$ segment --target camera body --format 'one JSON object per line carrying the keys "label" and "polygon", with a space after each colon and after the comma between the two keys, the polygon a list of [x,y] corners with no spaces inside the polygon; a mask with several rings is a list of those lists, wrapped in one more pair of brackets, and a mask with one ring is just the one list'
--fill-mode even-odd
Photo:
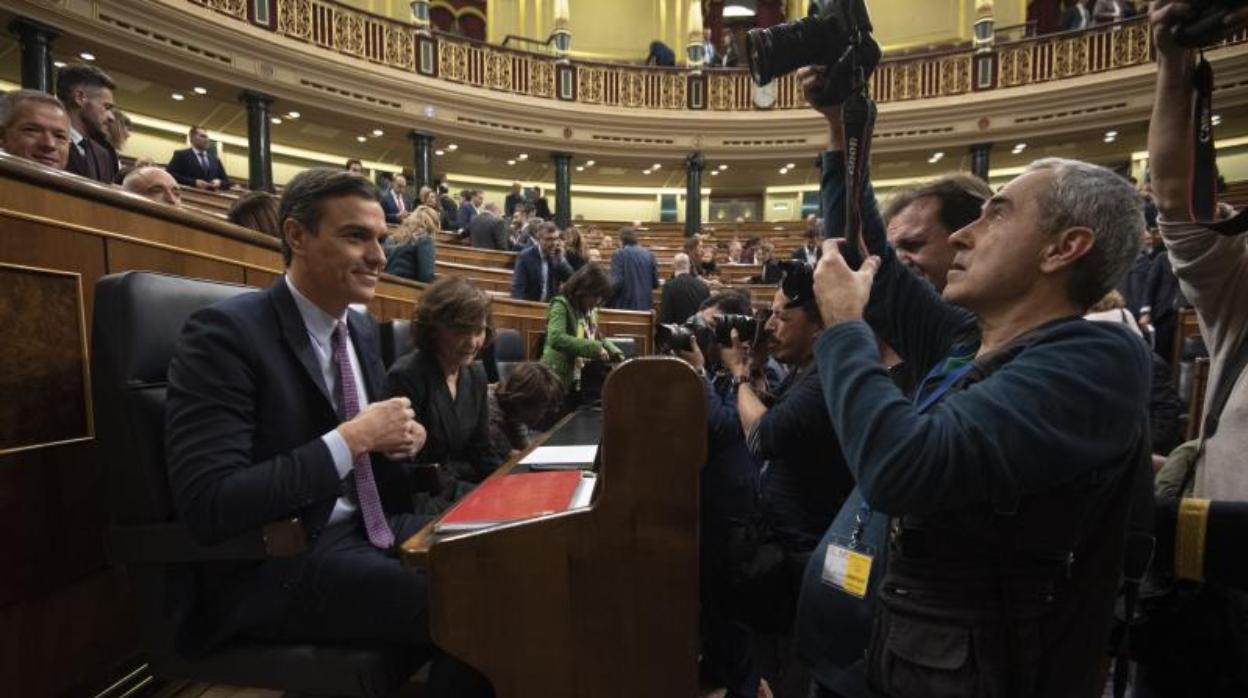
{"label": "camera body", "polygon": [[709,356],[712,345],[730,346],[732,341],[732,331],[736,330],[739,342],[750,343],[763,334],[766,318],[746,315],[725,314],[718,317],[713,325],[709,323],[700,315],[695,315],[683,324],[660,324],[656,326],[656,349],[658,353],[670,353],[676,351],[692,351],[695,342],[704,356]]}
{"label": "camera body", "polygon": [[1247,5],[1248,0],[1188,0],[1192,11],[1188,18],[1174,27],[1172,31],[1175,42],[1186,48],[1204,48],[1220,41],[1243,28],[1243,24],[1225,25],[1226,17],[1231,13]]}
{"label": "camera body", "polygon": [[872,28],[864,0],[818,0],[811,2],[811,14],[799,20],[747,32],[747,59],[753,80],[760,86],[807,65],[823,65],[828,69],[822,90],[813,101],[820,106],[833,106],[843,103],[854,90],[865,88],[866,80],[878,64],[881,57],[881,49],[870,33]]}

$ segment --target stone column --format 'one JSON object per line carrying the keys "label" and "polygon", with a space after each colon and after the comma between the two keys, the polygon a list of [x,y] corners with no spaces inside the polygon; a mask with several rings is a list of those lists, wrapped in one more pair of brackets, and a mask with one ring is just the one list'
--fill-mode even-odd
{"label": "stone column", "polygon": [[562,230],[570,226],[572,220],[570,186],[572,154],[564,153],[554,153],[552,157],[555,164],[556,186],[556,199],[555,222]]}
{"label": "stone column", "polygon": [[698,233],[701,227],[701,183],[702,173],[705,166],[704,158],[700,152],[695,152],[686,158],[685,162],[687,176],[685,236],[689,237]]}
{"label": "stone column", "polygon": [[422,187],[434,188],[432,159],[435,136],[424,132],[412,131],[407,135],[413,146],[414,157],[412,190],[418,193]]}
{"label": "stone column", "polygon": [[971,170],[973,174],[986,181],[988,180],[990,165],[990,155],[992,147],[992,143],[983,143],[970,146],[971,166]]}
{"label": "stone column", "polygon": [[50,50],[52,42],[59,37],[60,33],[51,27],[25,18],[18,18],[9,24],[10,32],[17,36],[20,44],[21,84],[23,89],[31,89],[52,93],[54,88],[51,69],[52,63]]}
{"label": "stone column", "polygon": [[269,107],[274,99],[266,95],[250,91],[244,91],[241,97],[247,108],[249,177],[249,188],[254,191],[274,191],[272,171]]}

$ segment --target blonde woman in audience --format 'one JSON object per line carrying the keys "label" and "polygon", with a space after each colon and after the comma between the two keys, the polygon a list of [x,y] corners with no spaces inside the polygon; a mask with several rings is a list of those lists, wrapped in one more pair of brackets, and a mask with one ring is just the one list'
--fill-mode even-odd
{"label": "blonde woman in audience", "polygon": [[388,239],[385,244],[387,260],[385,269],[387,273],[425,283],[433,281],[435,277],[436,247],[434,237],[440,227],[439,214],[433,209],[422,204],[414,210]]}
{"label": "blonde woman in audience", "polygon": [[[130,136],[130,128],[132,124],[130,117],[121,110],[114,107],[113,112],[113,119],[105,124],[105,140],[101,144],[109,151],[118,171],[122,169],[119,153],[124,147]],[[135,168],[146,166],[135,162]]]}
{"label": "blonde woman in audience", "polygon": [[731,265],[739,265],[744,264],[742,259],[743,251],[743,246],[741,242],[737,240],[730,241],[728,252],[728,256],[726,264]]}

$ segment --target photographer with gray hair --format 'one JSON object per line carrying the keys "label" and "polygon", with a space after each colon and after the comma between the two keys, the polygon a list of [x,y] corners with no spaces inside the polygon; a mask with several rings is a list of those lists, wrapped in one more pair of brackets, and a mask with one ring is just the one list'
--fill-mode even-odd
{"label": "photographer with gray hair", "polygon": [[[955,251],[943,294],[903,265],[887,239],[871,185],[864,180],[859,202],[847,202],[840,107],[815,107],[831,124],[832,149],[822,156],[823,215],[828,222],[844,220],[844,206],[858,204],[869,258],[863,261],[854,246],[825,241],[814,286],[824,330],[813,347],[827,410],[858,489],[824,537],[806,569],[799,612],[798,653],[811,667],[819,695],[846,695],[844,665],[857,658],[871,694],[889,696],[970,695],[1067,697],[1100,695],[1116,591],[1121,575],[1131,486],[1150,475],[1148,405],[1150,364],[1146,346],[1125,328],[1083,321],[1083,313],[1118,282],[1134,259],[1143,222],[1135,192],[1124,179],[1104,168],[1077,161],[1051,159],[1035,162],[985,204],[981,216],[949,237]],[[928,374],[911,394],[903,394],[881,365],[877,336]],[[836,609],[866,596],[870,625],[842,626]],[[800,73],[808,98],[821,88],[825,73],[816,67]],[[870,636],[865,657],[844,635]]]}

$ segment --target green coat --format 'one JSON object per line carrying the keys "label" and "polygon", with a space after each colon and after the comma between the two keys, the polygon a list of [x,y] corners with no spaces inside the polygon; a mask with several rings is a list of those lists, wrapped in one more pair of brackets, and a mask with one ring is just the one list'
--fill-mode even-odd
{"label": "green coat", "polygon": [[[549,304],[547,319],[545,343],[540,361],[554,372],[565,386],[570,389],[574,378],[576,359],[581,358],[590,360],[599,358],[600,350],[605,347],[609,354],[616,356],[622,355],[622,351],[609,341],[576,337],[576,326],[581,318],[571,307],[567,298],[561,295],[555,297]],[[591,312],[596,327],[596,310]]]}

